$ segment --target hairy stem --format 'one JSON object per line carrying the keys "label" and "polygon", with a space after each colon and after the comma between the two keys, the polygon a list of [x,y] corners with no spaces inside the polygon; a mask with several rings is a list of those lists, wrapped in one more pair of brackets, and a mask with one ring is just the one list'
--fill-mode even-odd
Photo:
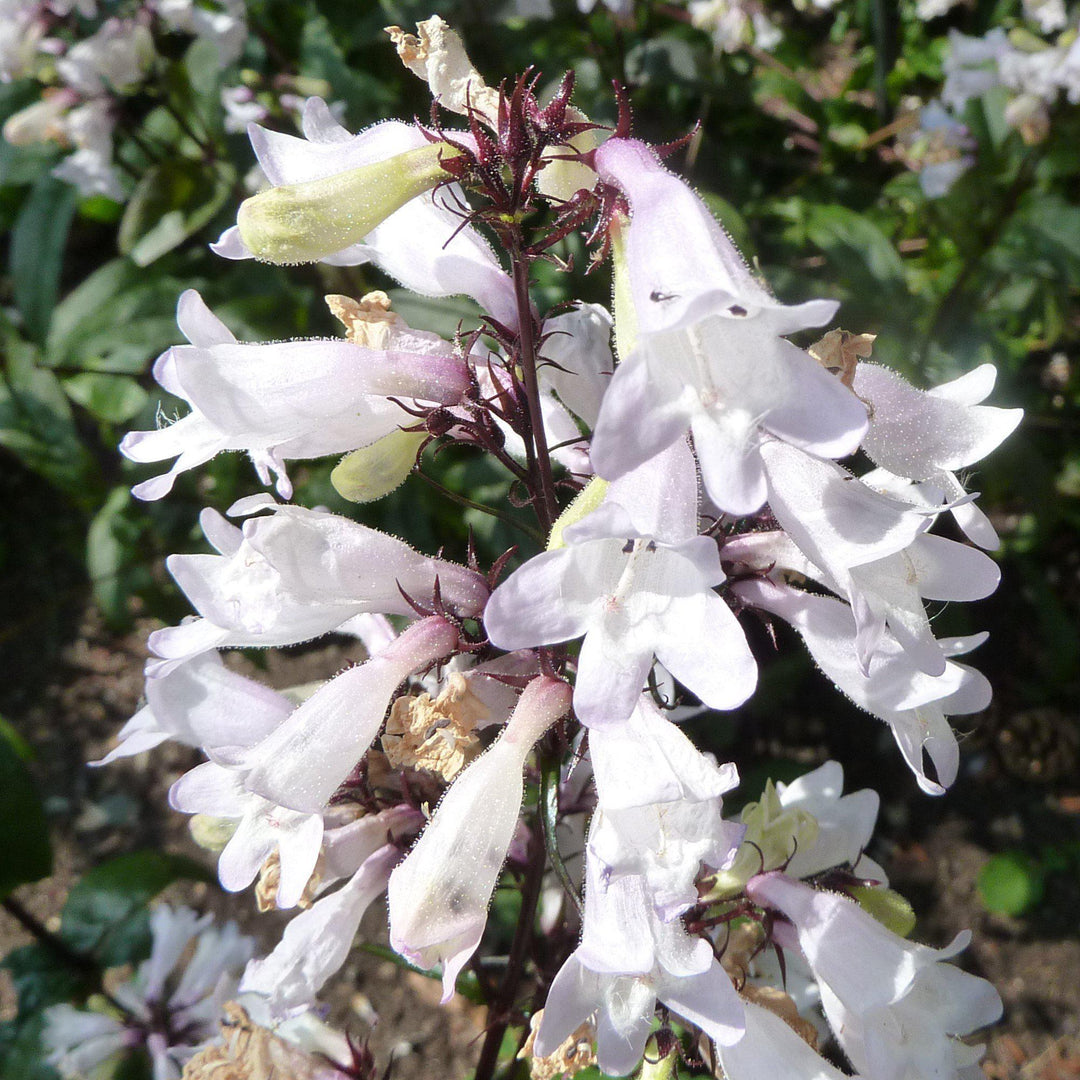
{"label": "hairy stem", "polygon": [[529,274],[528,265],[518,234],[510,245],[510,253],[519,320],[520,359],[527,401],[530,436],[526,441],[530,466],[535,482],[534,507],[543,532],[547,536],[558,514],[558,507],[540,403],[537,370],[536,326],[533,318],[529,292]]}

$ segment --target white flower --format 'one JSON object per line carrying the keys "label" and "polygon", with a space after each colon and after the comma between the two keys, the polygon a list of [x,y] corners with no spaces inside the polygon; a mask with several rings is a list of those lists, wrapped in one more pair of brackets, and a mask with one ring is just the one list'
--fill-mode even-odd
{"label": "white flower", "polygon": [[[1023,409],[1005,409],[978,404],[991,393],[997,376],[994,366],[986,363],[960,377],[924,392],[910,385],[901,376],[877,365],[860,362],[855,370],[854,391],[872,404],[871,422],[862,446],[874,463],[893,474],[927,484],[941,491],[949,502],[964,498],[964,489],[956,477],[956,471],[971,466],[993,451],[1016,429],[1023,417]],[[991,524],[970,502],[951,508],[957,522],[973,541],[986,548],[997,548],[998,540]]]}
{"label": "white flower", "polygon": [[1064,0],[1023,0],[1024,16],[1038,24],[1041,32],[1048,34],[1058,30],[1064,29],[1068,21]]}
{"label": "white flower", "polygon": [[190,746],[212,749],[221,753],[230,748],[251,746],[267,735],[292,712],[293,705],[286,697],[225,667],[217,652],[206,652],[160,676],[147,678],[145,691],[147,702],[120,730],[118,746],[92,765],[102,765],[146,751],[171,738]]}
{"label": "white flower", "polygon": [[273,508],[273,514],[248,518],[241,530],[213,511],[205,511],[199,521],[219,555],[173,555],[166,561],[169,570],[202,617],[154,632],[149,639],[150,648],[164,663],[152,664],[151,673],[158,677],[177,663],[216,647],[289,645],[346,627],[357,616],[366,613],[416,615],[403,593],[423,605],[434,605],[436,585],[447,609],[464,616],[478,615],[488,595],[482,576],[454,563],[421,555],[402,541],[335,514],[273,503],[268,497],[258,496],[233,506],[234,514]]}
{"label": "white flower", "polygon": [[443,966],[443,1003],[453,996],[457,976],[480,942],[492,893],[517,826],[523,794],[522,770],[530,750],[547,728],[570,708],[569,685],[541,675],[528,684],[498,741],[459,775],[444,796],[419,840],[389,879],[390,941],[396,951],[421,967]]}
{"label": "white flower", "polygon": [[305,1011],[324,984],[345,962],[365,911],[373,900],[384,891],[392,868],[400,857],[400,850],[393,844],[385,844],[370,855],[342,887],[316,901],[311,908],[294,917],[286,927],[280,942],[269,956],[251,962],[244,973],[240,991],[245,994],[256,994],[266,998],[272,1017],[282,1019]]}
{"label": "white flower", "polygon": [[125,1050],[143,1046],[151,1056],[155,1080],[179,1080],[184,1063],[202,1046],[218,1039],[218,1020],[223,1003],[236,994],[241,971],[253,952],[254,940],[241,935],[233,922],[219,928],[189,909],[159,905],[151,914],[152,951],[133,977],[111,990],[112,999],[126,1011],[123,1019],[75,1009],[69,1005],[56,1005],[45,1012],[46,1025],[42,1038],[48,1061],[65,1077],[82,1080],[107,1061],[114,1060]]}
{"label": "white flower", "polygon": [[799,946],[818,979],[826,1016],[840,1043],[861,1076],[869,1080],[906,1080],[910,1077],[955,1077],[958,1069],[978,1062],[982,1050],[959,1043],[955,1037],[965,1036],[999,1018],[1002,1006],[999,996],[988,982],[941,963],[955,956],[970,941],[970,933],[962,933],[945,949],[937,950],[908,942],[892,933],[846,896],[815,890],[774,871],[751,880],[746,892],[756,904],[779,910],[793,923]]}
{"label": "white flower", "polygon": [[245,0],[150,0],[159,17],[173,30],[193,35],[199,39],[211,42],[216,50],[219,67],[224,68],[238,58],[242,52],[247,34]]}
{"label": "white flower", "polygon": [[722,795],[739,783],[734,765],[719,766],[698,751],[682,732],[660,713],[649,697],[642,697],[627,723],[597,728],[590,733],[590,747],[598,793],[598,804],[589,838],[589,851],[604,867],[608,879],[630,873],[644,878],[658,914],[668,922],[698,901],[694,882],[704,864],[714,870],[725,867],[733,857],[744,830],[738,824],[722,820]]}
{"label": "white flower", "polygon": [[[811,654],[825,675],[857,705],[886,722],[924,792],[941,795],[957,776],[959,756],[956,739],[944,716],[982,711],[990,702],[990,683],[976,671],[947,658],[944,673],[935,677],[922,672],[890,632],[883,633],[867,673],[863,667],[855,646],[856,624],[850,608],[837,600],[784,587],[765,579],[741,581],[734,589],[744,601],[781,616],[798,630]],[[984,639],[977,637],[943,642],[946,657],[968,651]],[[938,782],[927,777],[923,760],[924,749],[935,767]]]}
{"label": "white flower", "polygon": [[739,1041],[729,1045],[716,1044],[717,1057],[727,1080],[821,1080],[848,1080],[847,1076],[824,1059],[784,1020],[774,1012],[744,999],[745,1033]]}
{"label": "white flower", "polygon": [[656,914],[644,877],[630,874],[608,880],[602,863],[590,847],[586,860],[587,886],[582,942],[557,974],[549,990],[534,1047],[538,1057],[550,1054],[581,1024],[595,1015],[598,1063],[604,1074],[625,1075],[638,1064],[651,1028],[657,999],[719,1043],[733,1044],[743,1033],[743,1005],[733,986],[705,940],[689,937],[678,918],[666,923]]}
{"label": "white flower", "polygon": [[424,670],[454,651],[458,644],[457,628],[438,615],[414,623],[378,654],[330,679],[311,695],[283,723],[241,759],[247,788],[282,806],[304,813],[318,813],[368,750],[377,735],[395,690],[413,673]]}
{"label": "white flower", "polygon": [[91,98],[114,91],[119,92],[130,91],[143,81],[156,55],[150,31],[143,24],[130,20],[108,19],[93,35],[78,42],[56,63],[57,73],[65,84],[85,97]]}
{"label": "white flower", "polygon": [[576,716],[588,725],[625,721],[635,707],[654,657],[710,707],[733,708],[750,696],[756,681],[756,665],[730,607],[711,590],[724,579],[714,540],[697,535],[696,478],[689,450],[681,440],[613,485],[603,505],[563,533],[567,546],[534,557],[497,588],[485,608],[485,624],[492,642],[508,650],[583,637],[574,695]]}
{"label": "white flower", "polygon": [[132,491],[138,498],[157,499],[168,493],[176,476],[225,450],[246,450],[265,484],[276,472],[278,492],[287,499],[293,491],[283,465],[286,459],[318,457],[353,450],[416,422],[415,417],[388,398],[417,399],[447,404],[457,402],[471,383],[465,363],[450,355],[450,346],[434,336],[400,330],[389,337],[386,349],[370,349],[340,339],[316,339],[268,344],[240,343],[192,289],[180,296],[177,322],[191,344],[170,348],[154,363],[154,376],[164,389],[188,402],[192,410],[174,423],[156,430],[129,433],[121,443],[121,452],[139,463],[177,457],[170,472],[137,485]]}
{"label": "white flower", "polygon": [[969,37],[954,29],[949,31],[949,49],[944,61],[945,82],[941,94],[942,99],[949,108],[959,113],[970,99],[979,97],[1001,83],[1000,62],[1013,51],[1004,29],[998,27],[991,30],[982,38]]}
{"label": "white flower", "polygon": [[170,791],[170,803],[174,809],[191,814],[201,814],[234,822],[235,830],[219,856],[218,875],[223,888],[233,892],[241,891],[251,884],[268,858],[276,851],[280,857],[281,875],[276,899],[278,907],[291,908],[298,903],[310,878],[319,855],[324,825],[321,814],[298,812],[263,798],[246,787],[242,771],[210,761],[196,767],[175,782]]}
{"label": "white flower", "polygon": [[[600,178],[622,189],[634,214],[626,230],[625,265],[616,272],[616,337],[623,355],[603,401],[592,444],[592,461],[599,475],[615,480],[692,431],[705,489],[716,505],[729,513],[753,513],[765,502],[767,490],[759,451],[765,431],[823,457],[838,457],[854,452],[867,426],[866,409],[841,383],[781,335],[828,322],[837,308],[832,301],[813,301],[793,307],[781,306],[753,277],[735,248],[692,189],[662,167],[651,149],[640,143],[613,137],[595,152]],[[619,295],[624,274],[630,295]]]}

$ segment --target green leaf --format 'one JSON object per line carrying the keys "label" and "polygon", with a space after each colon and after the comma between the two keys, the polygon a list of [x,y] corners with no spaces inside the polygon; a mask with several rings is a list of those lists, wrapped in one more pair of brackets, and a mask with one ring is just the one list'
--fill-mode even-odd
{"label": "green leaf", "polygon": [[140,266],[146,266],[170,251],[211,221],[229,197],[233,178],[230,168],[222,164],[213,165],[185,158],[173,158],[154,166],[139,181],[124,213],[120,226],[118,240],[120,250]]}
{"label": "green leaf", "polygon": [[52,853],[44,811],[35,784],[22,759],[20,740],[14,743],[8,739],[5,729],[0,727],[0,833],[6,837],[3,857],[0,861],[0,898],[8,895],[15,887],[48,876],[52,869]]}
{"label": "green leaf", "polygon": [[816,205],[808,208],[806,225],[808,238],[824,252],[843,274],[854,282],[894,290],[903,286],[904,270],[901,258],[892,243],[872,220],[865,215],[840,205]]}
{"label": "green leaf", "polygon": [[44,1062],[41,1038],[44,1022],[43,1010],[49,1006],[72,1000],[87,989],[83,979],[44,945],[32,944],[12,951],[0,963],[10,974],[18,999],[18,1013],[14,1020],[0,1024],[0,1075],[25,1080],[58,1080],[59,1074]]}
{"label": "green leaf", "polygon": [[6,368],[0,369],[0,444],[18,456],[25,465],[81,501],[94,500],[96,463],[82,442],[75,426],[68,400],[55,374],[38,366],[38,351],[27,343],[10,338],[6,343]]}
{"label": "green leaf", "polygon": [[193,280],[184,281],[160,271],[150,276],[128,259],[116,259],[99,268],[61,301],[55,309],[45,352],[46,362],[51,366],[127,374],[142,373],[151,359],[179,337],[175,319],[177,298],[185,286],[199,287],[201,283]]}
{"label": "green leaf", "polygon": [[128,604],[129,598],[146,590],[151,584],[152,576],[141,549],[140,541],[149,524],[144,508],[135,508],[129,488],[125,485],[112,490],[105,503],[94,517],[87,532],[86,561],[96,601],[109,624],[117,628],[125,628],[132,620]]}
{"label": "green leaf", "polygon": [[148,393],[131,377],[99,373],[85,372],[62,381],[64,388],[71,399],[82,406],[97,419],[114,424],[123,424],[132,419],[148,400]]}
{"label": "green leaf", "polygon": [[19,215],[12,234],[9,265],[13,281],[15,302],[22,314],[27,331],[36,341],[44,340],[57,297],[61,267],[69,229],[76,204],[75,188],[46,174],[34,186]]}
{"label": "green leaf", "polygon": [[85,986],[84,975],[63,959],[55,950],[39,941],[10,951],[0,962],[0,967],[9,972],[17,996],[19,1015],[25,1016],[72,997]]}
{"label": "green leaf", "polygon": [[87,220],[107,225],[115,225],[123,215],[123,205],[104,195],[91,195],[78,203],[78,215]]}
{"label": "green leaf", "polygon": [[114,966],[139,960],[149,953],[149,934],[146,907],[150,900],[175,880],[183,878],[208,881],[213,879],[202,866],[185,857],[147,850],[118,857],[91,870],[71,890],[61,916],[61,936],[77,951],[90,954],[103,966]]}
{"label": "green leaf", "polygon": [[1021,852],[1014,851],[993,856],[979,873],[976,884],[984,906],[991,912],[1011,916],[1020,916],[1040,901],[1044,891],[1044,875],[1042,867],[1033,859]]}

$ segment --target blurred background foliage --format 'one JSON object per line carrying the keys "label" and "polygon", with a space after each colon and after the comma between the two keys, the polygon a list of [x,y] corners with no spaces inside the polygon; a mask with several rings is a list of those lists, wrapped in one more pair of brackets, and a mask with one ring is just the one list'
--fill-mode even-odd
{"label": "blurred background foliage", "polygon": [[[1063,99],[1049,106],[1039,131],[1019,131],[1006,120],[1009,93],[998,85],[962,108],[970,167],[938,198],[926,195],[910,139],[922,104],[941,93],[950,29],[974,36],[1024,26],[1020,0],[964,0],[936,19],[919,18],[915,0],[842,0],[830,9],[778,0],[763,5],[784,36],[767,51],[753,43],[726,53],[677,5],[638,0],[619,18],[600,3],[588,14],[559,0],[541,17],[476,1],[250,0],[241,51],[224,65],[212,42],[151,20],[156,58],[139,84],[114,96],[113,150],[123,197],[83,193],[51,172],[69,150],[54,142],[0,143],[0,572],[4,579],[0,632],[9,680],[41,664],[88,592],[117,631],[142,614],[174,622],[189,609],[163,568],[165,554],[198,549],[197,512],[207,504],[223,510],[257,483],[247,462],[232,454],[179,478],[172,497],[138,504],[128,489],[148,472],[119,457],[121,435],[178,415],[149,375],[155,357],[179,338],[174,314],[179,293],[195,287],[242,341],[337,333],[321,296],[386,287],[410,323],[450,335],[477,315],[465,301],[410,298],[370,269],[311,266],[287,270],[218,258],[207,247],[234,219],[255,163],[247,139],[222,105],[222,90],[258,108],[266,125],[296,132],[296,101],[313,94],[338,104],[352,131],[383,118],[430,115],[426,87],[402,68],[381,28],[412,25],[436,10],[459,30],[490,83],[532,67],[548,87],[573,68],[577,106],[599,123],[615,121],[614,80],[628,88],[638,136],[663,142],[694,132],[671,162],[692,181],[741,248],[785,301],[835,296],[844,329],[877,334],[874,356],[927,387],[991,361],[1000,373],[992,403],[1026,409],[1025,425],[979,471],[973,483],[1002,536],[1003,586],[972,615],[943,611],[937,625],[945,632],[992,631],[976,662],[996,684],[993,713],[975,722],[968,769],[991,769],[1020,783],[1018,801],[1039,802],[1047,786],[1074,787],[1080,751],[1080,303],[1080,107]],[[883,782],[871,747],[879,733],[823,697],[802,655],[773,660],[754,703],[709,735],[717,751],[756,732],[749,756],[769,738],[789,746],[810,713],[827,718],[815,729],[851,767],[851,785]],[[470,526],[489,556],[517,541],[492,519],[458,509],[414,477],[390,498],[365,510],[363,519],[427,549],[462,553]],[[1077,842],[1051,837],[1033,850],[1002,852],[980,881],[988,906],[1012,915],[1042,902],[1048,878],[1080,874]],[[4,866],[3,891],[48,871],[47,831],[34,815],[22,747],[5,731],[0,747],[0,807],[6,819],[30,821],[14,862]],[[537,267],[537,296],[546,308],[571,299],[608,301],[606,274],[585,275],[586,252],[571,238],[561,252],[576,257],[572,274]],[[506,496],[506,479],[469,454],[446,454],[431,467],[444,485],[479,502]],[[329,462],[294,467],[298,501],[350,512],[328,482]],[[0,84],[0,122],[40,100],[47,66]],[[28,993],[64,1001],[72,987],[43,983],[37,952],[14,961]],[[185,867],[139,867],[157,888]],[[101,3],[101,14],[131,16],[139,4]],[[68,34],[100,23],[75,14],[64,25]],[[135,927],[130,954],[137,958],[144,931]]]}

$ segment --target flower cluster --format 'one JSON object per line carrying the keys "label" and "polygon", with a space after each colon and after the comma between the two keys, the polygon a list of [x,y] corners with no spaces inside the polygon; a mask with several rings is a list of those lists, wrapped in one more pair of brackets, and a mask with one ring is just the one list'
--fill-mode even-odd
{"label": "flower cluster", "polygon": [[[999,88],[1008,95],[1003,114],[1005,125],[1017,131],[1028,145],[1043,142],[1051,127],[1051,109],[1062,98],[1072,105],[1080,104],[1080,10],[1067,10],[1064,0],[1023,0],[1024,23],[1007,32],[1003,27],[995,27],[979,39],[950,29],[944,67],[945,80],[939,98],[920,111],[918,131],[905,137],[901,153],[905,160],[919,171],[924,192],[932,198],[946,194],[958,177],[975,163],[971,152],[976,146],[962,120],[967,103]],[[931,19],[944,14],[954,5],[955,0],[922,0],[917,10],[921,18]]]}
{"label": "flower cluster", "polygon": [[[0,4],[0,82],[32,77],[44,85],[41,99],[8,118],[2,136],[12,145],[51,142],[71,151],[53,170],[53,175],[74,185],[83,196],[102,195],[119,202],[126,197],[125,185],[114,159],[114,138],[124,110],[124,102],[148,82],[161,59],[155,46],[164,35],[182,35],[212,43],[222,68],[238,58],[246,37],[245,0],[146,0],[130,15],[101,18],[97,0],[3,0]],[[97,26],[88,34],[86,21],[97,19]]]}
{"label": "flower cluster", "polygon": [[[976,600],[996,588],[995,530],[959,477],[1014,430],[1021,412],[984,405],[995,379],[989,364],[926,392],[870,360],[873,336],[832,329],[806,350],[790,337],[832,323],[838,304],[822,299],[784,305],[750,269],[703,203],[622,120],[604,133],[570,105],[572,77],[542,106],[529,76],[493,90],[470,63],[456,35],[436,16],[412,34],[390,30],[402,59],[462,127],[386,122],[351,136],[318,100],[305,106],[303,139],[251,126],[252,144],[272,187],[247,201],[215,249],[225,258],[372,264],[423,296],[469,295],[486,313],[481,327],[450,342],[406,324],[383,294],[327,298],[344,338],[259,344],[240,343],[193,291],[179,300],[180,344],[157,360],[156,380],[190,408],[177,422],[124,440],[130,459],[174,464],[134,490],[144,500],[163,497],[179,475],[224,450],[248,453],[259,478],[290,500],[289,461],[344,455],[332,475],[340,494],[359,503],[381,497],[447,444],[490,456],[514,482],[514,509],[530,508],[536,527],[509,516],[543,549],[510,569],[514,548],[487,565],[430,556],[350,518],[257,494],[200,520],[214,554],[172,555],[167,566],[198,614],[151,636],[144,705],[107,761],[174,739],[201,749],[208,759],[173,785],[171,801],[219,851],[218,874],[227,890],[256,886],[260,906],[298,909],[271,955],[248,964],[239,991],[260,997],[276,1023],[303,1013],[347,957],[367,906],[387,893],[390,947],[413,965],[440,969],[447,1000],[467,967],[493,981],[479,951],[494,890],[514,882],[523,896],[519,926],[502,967],[477,1076],[489,1077],[524,978],[550,987],[529,1043],[534,1059],[583,1062],[592,1043],[601,1069],[620,1076],[637,1066],[661,1008],[657,1047],[673,1053],[669,1014],[695,1030],[732,1080],[840,1074],[824,1060],[767,957],[780,954],[815,995],[848,1059],[866,1080],[955,1075],[980,1053],[958,1040],[995,1019],[1001,1003],[989,985],[947,963],[967,937],[939,951],[904,940],[904,905],[866,855],[879,802],[870,790],[843,796],[841,766],[832,762],[789,786],[771,786],[735,821],[724,819],[723,797],[739,783],[736,767],[698,751],[669,715],[671,700],[730,711],[754,694],[758,667],[744,630],[750,621],[790,623],[827,680],[890,730],[921,788],[939,795],[957,776],[958,747],[947,717],[986,707],[988,681],[957,659],[982,640],[937,638],[925,602]],[[529,267],[576,229],[614,269],[614,313],[584,304],[542,317],[530,293]],[[289,645],[332,633],[356,642],[353,661],[326,682],[279,692],[233,670],[224,650]],[[948,515],[971,544],[930,531]]]}

